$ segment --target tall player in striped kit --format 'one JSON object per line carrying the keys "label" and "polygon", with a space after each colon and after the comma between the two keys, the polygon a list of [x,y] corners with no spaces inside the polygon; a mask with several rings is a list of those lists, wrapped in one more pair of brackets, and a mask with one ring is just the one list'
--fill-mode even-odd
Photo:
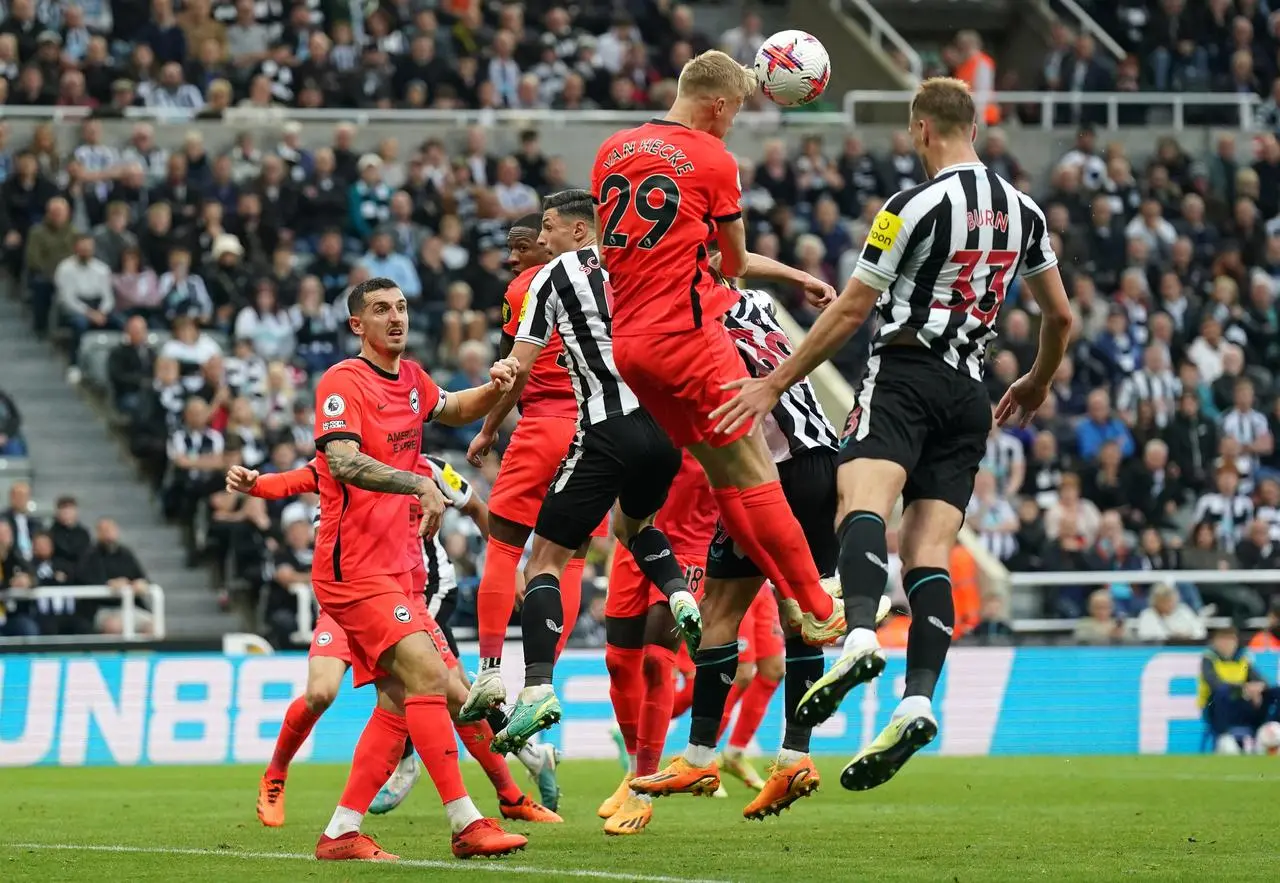
{"label": "tall player in striped kit", "polygon": [[731,435],[773,410],[780,394],[830,356],[878,307],[881,323],[873,340],[872,355],[843,434],[838,477],[840,536],[839,566],[849,633],[840,660],[801,698],[796,717],[810,726],[826,720],[852,688],[881,674],[885,663],[874,629],[877,596],[884,587],[887,557],[885,523],[900,495],[904,504],[901,547],[905,587],[912,610],[904,696],[886,728],[844,768],[840,782],[848,789],[864,790],[887,782],[912,755],[935,738],[939,728],[930,702],[950,645],[955,619],[948,565],[993,418],[982,381],[985,347],[996,334],[996,321],[1009,281],[1020,272],[1043,317],[1037,357],[1029,373],[1014,383],[996,408],[996,420],[1028,423],[1045,399],[1066,348],[1072,317],[1042,212],[1035,203],[982,164],[975,153],[976,113],[972,97],[961,81],[937,77],[923,83],[912,100],[909,124],[913,142],[932,180],[892,196],[874,220],[856,269],[842,295],[822,314],[796,352],[769,377],[735,382],[736,398],[717,409],[719,429]]}
{"label": "tall player in striped kit", "polygon": [[[578,409],[561,336],[554,332],[532,365],[519,402],[520,420],[507,448],[490,498],[491,528],[477,600],[481,670],[461,714],[465,720],[479,719],[507,700],[500,669],[505,632],[514,607],[517,568],[551,482],[576,432]],[[532,280],[551,256],[539,239],[542,214],[529,214],[515,221],[508,233],[509,264],[520,272],[508,287],[503,303],[502,356],[511,353]],[[571,634],[580,607],[582,575],[590,540],[575,550],[563,572],[560,585],[564,627],[556,646],[556,654],[561,653]],[[556,756],[553,746],[531,742],[520,750],[521,759],[534,755],[543,802],[554,809],[559,799],[555,775]],[[501,422],[491,413],[470,446],[467,456],[478,467],[481,455],[495,443]],[[591,537],[606,535],[607,522],[600,522]]]}

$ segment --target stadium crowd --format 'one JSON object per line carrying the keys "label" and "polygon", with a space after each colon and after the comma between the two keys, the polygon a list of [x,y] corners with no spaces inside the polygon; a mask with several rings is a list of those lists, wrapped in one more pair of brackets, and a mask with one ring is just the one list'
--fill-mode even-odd
{"label": "stadium crowd", "polygon": [[[397,8],[375,7],[364,22],[346,21],[319,3],[188,3],[175,15],[167,0],[138,17],[133,3],[66,5],[13,0],[0,27],[0,71],[35,103],[58,99],[31,86],[50,64],[74,84],[79,73],[97,110],[80,124],[75,143],[59,144],[51,126],[38,126],[29,144],[10,144],[0,122],[0,224],[6,268],[24,281],[35,331],[65,337],[74,367],[91,364],[80,344],[117,329],[100,378],[168,513],[184,525],[192,562],[211,561],[221,587],[240,587],[279,641],[289,632],[290,584],[308,571],[314,497],[271,504],[221,493],[221,473],[230,460],[271,471],[293,468],[312,456],[310,382],[350,350],[343,294],[371,274],[395,278],[413,305],[411,350],[445,385],[470,386],[493,357],[505,272],[505,226],[553,190],[582,183],[527,130],[513,156],[494,155],[483,127],[471,129],[462,144],[384,142],[370,154],[355,151],[355,127],[340,123],[329,146],[309,151],[283,108],[274,139],[236,133],[231,144],[207,145],[193,132],[173,154],[157,146],[152,123],[138,122],[125,144],[105,143],[97,115],[117,112],[124,95],[159,108],[212,99],[219,81],[251,103],[305,105],[314,80],[325,102],[456,106],[468,76],[477,97],[495,91],[504,106],[663,106],[668,78],[686,53],[709,46],[684,5],[636,3],[624,17],[607,4],[582,4],[576,20],[557,4],[429,4],[401,21]],[[1231,135],[1209,157],[1193,157],[1168,139],[1150,156],[1129,156],[1084,125],[1074,148],[1049,171],[1023,169],[998,127],[983,133],[982,158],[1044,205],[1078,314],[1077,337],[1049,405],[1028,431],[994,431],[968,516],[987,548],[1014,570],[1118,571],[1275,567],[1280,557],[1280,453],[1276,449],[1280,255],[1280,141],[1261,138],[1257,163],[1238,165]],[[843,286],[870,222],[888,195],[925,179],[905,132],[882,154],[870,153],[855,135],[836,147],[811,137],[792,153],[780,139],[739,160],[750,247]],[[1244,617],[1265,611],[1272,587],[1174,584],[1146,590],[1119,577],[1107,589],[1065,588],[1045,597],[1044,616],[1081,619],[1081,641],[1198,639],[1204,610]],[[1015,285],[1009,291],[988,379],[993,402],[1034,357],[1036,316]],[[1010,637],[1005,599],[988,598],[974,605],[974,633],[995,640]],[[718,42],[745,61],[760,40],[758,19],[749,14]],[[342,46],[367,91],[354,96],[317,72],[342,63]],[[450,545],[466,589],[478,571],[473,540],[461,535]],[[838,367],[856,381],[871,330],[867,327],[837,358]],[[470,432],[433,432],[426,443],[460,463]],[[803,323],[813,319],[799,290],[775,292]],[[587,594],[583,635],[598,635],[598,609]],[[492,459],[476,478],[483,491],[497,470]],[[232,54],[202,60],[222,39]]]}

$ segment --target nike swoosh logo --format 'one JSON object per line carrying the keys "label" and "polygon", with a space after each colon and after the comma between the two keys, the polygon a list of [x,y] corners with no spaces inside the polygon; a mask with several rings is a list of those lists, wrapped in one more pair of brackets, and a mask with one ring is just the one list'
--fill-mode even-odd
{"label": "nike swoosh logo", "polygon": [[647,562],[652,562],[671,556],[671,550],[665,549],[658,553],[645,556],[644,560]]}
{"label": "nike swoosh logo", "polygon": [[864,554],[867,559],[878,567],[883,570],[888,571],[888,565],[874,553],[869,551]]}
{"label": "nike swoosh logo", "polygon": [[384,402],[383,404],[378,404],[376,408],[376,410],[380,411],[384,410],[387,406]]}

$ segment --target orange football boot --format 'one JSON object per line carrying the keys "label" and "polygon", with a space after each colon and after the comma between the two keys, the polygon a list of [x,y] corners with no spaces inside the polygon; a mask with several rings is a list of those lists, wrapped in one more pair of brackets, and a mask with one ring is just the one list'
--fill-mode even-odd
{"label": "orange football boot", "polygon": [[399,856],[383,851],[371,837],[360,832],[349,832],[333,839],[323,834],[317,844],[315,852],[316,859],[323,860],[399,861]]}
{"label": "orange football boot", "polygon": [[614,793],[601,804],[597,812],[598,817],[607,820],[615,814],[630,794],[630,783],[633,778],[633,774],[627,773]]}
{"label": "orange football boot", "polygon": [[515,803],[507,803],[501,800],[499,804],[501,814],[504,819],[536,823],[562,823],[563,819],[555,812],[531,799],[528,795],[522,795],[520,800]]}
{"label": "orange football boot", "polygon": [[259,793],[257,803],[257,815],[263,825],[269,827],[279,827],[283,825],[285,820],[285,779],[270,779],[264,775],[260,782]]}
{"label": "orange football boot", "polygon": [[621,806],[606,822],[603,830],[607,835],[616,836],[639,834],[644,831],[652,817],[652,804],[650,799],[646,799],[635,793],[630,793]]}
{"label": "orange football boot", "polygon": [[762,820],[771,815],[778,815],[798,800],[811,794],[818,789],[820,782],[818,771],[810,758],[806,757],[785,768],[779,767],[776,763],[771,766],[770,774],[761,791],[743,811],[744,818]]}
{"label": "orange football boot", "polygon": [[667,767],[651,775],[633,778],[629,786],[631,790],[657,797],[680,793],[688,793],[700,796],[710,796],[720,787],[720,779],[717,765],[714,761],[707,767],[696,767],[690,764],[682,757],[676,757]]}
{"label": "orange football boot", "polygon": [[506,832],[492,819],[480,818],[452,837],[452,851],[454,856],[460,859],[466,859],[478,856],[485,857],[503,856],[522,850],[529,842],[523,836]]}

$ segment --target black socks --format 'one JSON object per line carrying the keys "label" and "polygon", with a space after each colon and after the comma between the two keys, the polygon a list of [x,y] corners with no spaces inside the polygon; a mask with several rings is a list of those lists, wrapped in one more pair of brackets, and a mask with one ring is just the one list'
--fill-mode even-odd
{"label": "black socks", "polygon": [[951,582],[947,569],[931,567],[917,567],[903,575],[903,583],[912,614],[908,635],[904,697],[918,695],[931,699],[946,658],[953,635],[955,616]]}
{"label": "black socks", "polygon": [[702,746],[714,749],[718,741],[719,728],[728,694],[733,683],[738,664],[738,646],[736,641],[718,646],[700,649],[694,656],[696,671],[693,693],[689,743],[693,745]]}
{"label": "black socks", "polygon": [[809,753],[812,728],[795,724],[794,713],[802,696],[824,674],[825,662],[822,650],[808,645],[800,635],[786,638],[785,675],[784,679],[785,725],[782,748],[805,753]]}
{"label": "black socks", "polygon": [[668,598],[677,591],[687,591],[688,587],[683,571],[667,538],[663,532],[652,525],[648,525],[640,530],[631,540],[628,547],[638,567],[648,580]]}
{"label": "black socks", "polygon": [[558,577],[551,574],[539,574],[528,581],[521,613],[521,619],[525,660],[525,686],[551,685],[556,647],[563,629],[563,608]]}
{"label": "black socks", "polygon": [[837,531],[840,546],[838,570],[842,586],[847,626],[851,630],[857,628],[874,629],[876,613],[888,579],[888,565],[885,523],[877,514],[867,511],[853,511],[843,519]]}

